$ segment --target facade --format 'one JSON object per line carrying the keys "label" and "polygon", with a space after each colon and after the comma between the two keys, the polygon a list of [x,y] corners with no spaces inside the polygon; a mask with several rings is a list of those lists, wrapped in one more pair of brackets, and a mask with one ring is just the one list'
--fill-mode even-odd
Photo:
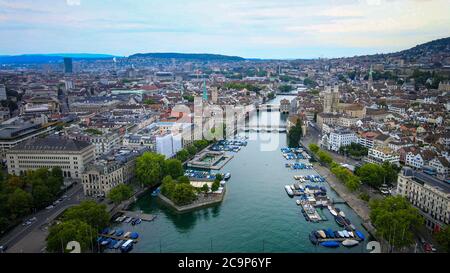
{"label": "facade", "polygon": [[386,146],[376,146],[373,148],[369,149],[368,155],[366,160],[371,163],[381,164],[385,162],[389,162],[389,163],[399,165],[400,155],[388,147]]}
{"label": "facade", "polygon": [[357,138],[355,134],[355,133],[350,130],[342,128],[341,128],[334,130],[330,133],[328,141],[328,145],[327,149],[330,150],[335,151],[339,151],[340,147],[347,146],[351,144],[352,143],[357,142]]}
{"label": "facade", "polygon": [[435,157],[435,158],[429,161],[429,167],[436,169],[436,174],[437,172],[438,176],[444,179],[448,178],[449,174],[450,176],[450,170],[449,172],[450,165],[448,160],[444,157]]}
{"label": "facade", "polygon": [[106,196],[111,189],[121,184],[129,183],[135,176],[136,158],[149,149],[145,147],[141,147],[140,149],[134,149],[132,150],[124,148],[117,151],[112,151],[107,155],[87,166],[82,174],[82,182],[84,194],[87,196]]}
{"label": "facade", "polygon": [[410,152],[406,154],[406,158],[405,165],[409,166],[415,169],[422,169],[425,163],[420,153],[416,153]]}
{"label": "facade", "polygon": [[426,220],[425,222],[427,227],[432,230],[438,230],[450,223],[450,185],[446,183],[420,172],[417,172],[405,166],[398,177],[397,190],[397,194],[405,197],[416,207],[417,207]]}
{"label": "facade", "polygon": [[93,160],[95,155],[95,147],[87,142],[80,141],[57,137],[49,137],[45,138],[35,138],[19,144],[10,149],[6,154],[8,174],[19,175],[29,170],[35,170],[41,168],[46,168],[50,169],[54,167],[61,167],[64,177],[73,178],[80,178],[85,166]]}
{"label": "facade", "polygon": [[337,112],[339,103],[339,90],[338,86],[336,86],[332,89],[331,87],[326,87],[328,88],[324,91],[323,100],[324,98],[323,107],[323,112],[326,113],[332,113]]}
{"label": "facade", "polygon": [[64,58],[64,72],[67,73],[73,73],[73,65],[72,58]]}
{"label": "facade", "polygon": [[282,113],[286,113],[288,114],[290,112],[291,104],[289,100],[287,99],[282,99],[280,102],[280,112]]}

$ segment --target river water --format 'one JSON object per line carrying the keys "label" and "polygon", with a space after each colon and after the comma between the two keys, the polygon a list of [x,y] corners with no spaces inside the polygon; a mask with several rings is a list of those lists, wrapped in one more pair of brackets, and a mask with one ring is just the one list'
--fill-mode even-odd
{"label": "river water", "polygon": [[[229,172],[233,175],[227,183],[227,191],[223,202],[218,205],[182,214],[178,214],[149,194],[137,201],[133,209],[158,216],[153,222],[143,222],[139,225],[119,224],[126,231],[137,231],[142,238],[135,246],[133,252],[314,252],[364,252],[367,241],[349,249],[342,246],[336,249],[330,249],[320,246],[313,246],[309,240],[308,235],[312,230],[327,228],[341,230],[327,209],[322,210],[329,220],[317,223],[310,223],[305,220],[295,202],[295,198],[289,198],[283,186],[294,183],[293,175],[318,174],[313,170],[291,170],[284,167],[286,161],[282,156],[280,148],[286,146],[286,133],[246,133],[249,138],[248,145],[239,152],[234,154],[234,158],[219,172]],[[286,117],[277,112],[264,112],[250,117],[249,124],[285,124]],[[350,207],[344,204],[335,206],[343,210],[352,223],[368,237],[366,232],[360,224],[361,220]],[[319,183],[327,188],[329,196],[336,200],[340,200],[336,193],[330,189],[327,183]],[[269,103],[276,104],[283,98],[293,99],[293,96],[278,96]]]}

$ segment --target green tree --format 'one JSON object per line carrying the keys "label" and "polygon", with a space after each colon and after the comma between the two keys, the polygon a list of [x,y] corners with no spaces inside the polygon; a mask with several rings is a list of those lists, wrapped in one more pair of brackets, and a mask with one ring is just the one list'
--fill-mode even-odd
{"label": "green tree", "polygon": [[108,199],[112,201],[117,205],[126,200],[130,198],[133,194],[133,190],[131,186],[124,184],[120,184],[110,190],[107,196]]}
{"label": "green tree", "polygon": [[220,180],[215,180],[212,185],[211,187],[211,191],[215,192],[216,191],[219,189],[220,185]]}
{"label": "green tree", "polygon": [[100,230],[104,228],[109,224],[110,216],[106,209],[106,205],[102,204],[98,204],[93,201],[83,201],[78,205],[67,209],[63,216],[64,221],[74,220],[78,220],[86,223],[96,229]]}
{"label": "green tree", "polygon": [[448,226],[446,227],[434,235],[434,237],[437,242],[444,252],[449,253],[450,251],[450,227]]}
{"label": "green tree", "polygon": [[298,118],[296,125],[291,128],[290,129],[287,136],[288,138],[288,146],[292,148],[298,148],[299,146],[299,142],[301,138],[303,133],[302,130],[302,121],[299,119]]}
{"label": "green tree", "polygon": [[280,92],[285,92],[283,93],[289,92],[293,90],[293,87],[290,85],[280,85],[278,89],[279,89]]}
{"label": "green tree", "polygon": [[179,177],[183,175],[184,173],[183,167],[181,161],[177,159],[169,159],[165,161],[164,168],[164,173],[165,175],[169,175],[172,177]]}
{"label": "green tree", "polygon": [[207,194],[209,192],[209,188],[208,184],[205,183],[205,185],[204,183],[201,189],[204,194]]}
{"label": "green tree", "polygon": [[332,158],[327,152],[320,150],[317,154],[318,157],[321,162],[329,165],[333,162]]}
{"label": "green tree", "polygon": [[143,184],[149,186],[154,186],[161,182],[164,172],[164,165],[165,161],[164,159],[164,155],[162,155],[150,152],[145,152],[144,154],[137,158],[136,167],[136,175],[139,181]]}
{"label": "green tree", "polygon": [[190,156],[190,154],[188,150],[184,149],[180,150],[180,151],[176,153],[176,158],[182,162],[184,162],[188,160]]}
{"label": "green tree", "polygon": [[311,143],[313,144],[309,144],[309,148],[312,152],[316,154],[320,149],[318,145]]}
{"label": "green tree", "polygon": [[41,208],[49,204],[54,198],[54,197],[49,189],[42,181],[38,181],[38,182],[33,183],[32,190],[33,206],[36,208]]}
{"label": "green tree", "polygon": [[197,148],[193,145],[191,145],[186,148],[190,155],[190,156],[194,156],[197,152]]}
{"label": "green tree", "polygon": [[31,194],[19,188],[16,188],[14,192],[9,196],[7,203],[10,212],[13,218],[15,218],[23,216],[29,213],[31,209],[33,200]]}
{"label": "green tree", "polygon": [[379,199],[371,200],[369,204],[371,210],[370,214],[370,218],[376,229],[377,234],[389,242],[392,247],[399,249],[403,247],[410,246],[414,241],[414,231],[423,224],[423,219],[416,208],[414,208],[403,196],[390,196],[383,199]]}
{"label": "green tree", "polygon": [[186,205],[191,203],[196,199],[196,195],[193,188],[194,187],[189,184],[181,183],[177,183],[174,192],[172,196],[172,201],[177,205]]}
{"label": "green tree", "polygon": [[49,234],[47,238],[47,251],[52,252],[67,252],[66,247],[67,243],[71,241],[76,241],[80,243],[81,251],[84,252],[90,250],[97,233],[97,231],[85,222],[78,220],[68,220],[53,226],[49,230]]}
{"label": "green tree", "polygon": [[185,183],[189,184],[190,182],[189,178],[183,175],[177,178],[178,183]]}
{"label": "green tree", "polygon": [[367,163],[362,166],[356,170],[356,174],[361,178],[362,183],[369,185],[375,188],[379,188],[384,182],[385,172],[383,168],[380,165],[372,163]]}
{"label": "green tree", "polygon": [[161,188],[161,192],[162,194],[170,199],[172,199],[173,194],[175,190],[176,185],[174,180],[173,180],[171,176],[166,176],[162,181]]}

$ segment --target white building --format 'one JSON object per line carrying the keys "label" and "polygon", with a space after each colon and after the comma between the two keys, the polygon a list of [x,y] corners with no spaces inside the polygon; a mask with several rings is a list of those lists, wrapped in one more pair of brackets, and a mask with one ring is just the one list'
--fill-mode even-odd
{"label": "white building", "polygon": [[409,200],[413,205],[419,209],[420,213],[424,216],[426,225],[429,229],[436,230],[449,224],[450,222],[450,185],[435,178],[420,172],[413,171],[411,168],[405,167],[398,176],[397,190],[397,194],[403,196]]}
{"label": "white building", "polygon": [[328,145],[327,150],[339,151],[340,147],[347,146],[351,144],[351,143],[355,143],[357,142],[357,138],[354,132],[351,131],[351,130],[339,128],[332,131],[329,136],[328,141]]}
{"label": "white building", "polygon": [[35,170],[41,168],[45,168],[50,169],[54,167],[61,167],[64,177],[75,178],[81,178],[81,174],[84,170],[85,166],[94,159],[95,154],[95,150],[94,146],[87,142],[55,137],[48,137],[46,138],[35,138],[19,144],[10,149],[6,155],[8,171],[9,174],[18,175],[22,174],[29,170]]}
{"label": "white building", "polygon": [[425,163],[425,162],[423,158],[419,152],[417,153],[410,152],[406,154],[405,161],[405,165],[417,169],[422,169]]}
{"label": "white building", "polygon": [[429,161],[429,166],[436,169],[437,175],[445,179],[446,178],[450,175],[450,170],[449,172],[450,165],[449,161],[444,157],[442,156],[440,157],[436,157],[433,159]]}
{"label": "white building", "polygon": [[156,152],[163,155],[167,158],[171,158],[175,156],[175,154],[183,148],[182,142],[182,138],[181,134],[175,134],[169,133],[169,134],[158,136],[156,136]]}
{"label": "white building", "polygon": [[400,159],[400,155],[388,147],[386,146],[376,146],[376,147],[369,149],[368,155],[366,161],[373,163],[381,164],[385,162],[387,162],[398,165]]}

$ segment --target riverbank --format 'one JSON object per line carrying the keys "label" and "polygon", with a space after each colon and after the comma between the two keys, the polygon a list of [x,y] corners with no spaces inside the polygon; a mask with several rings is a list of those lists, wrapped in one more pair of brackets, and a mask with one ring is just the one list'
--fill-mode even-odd
{"label": "riverbank", "polygon": [[205,208],[222,202],[224,198],[226,192],[226,188],[225,186],[221,194],[208,194],[208,198],[202,197],[202,200],[199,201],[197,200],[190,204],[183,206],[179,206],[177,205],[168,198],[163,195],[160,193],[158,194],[158,198],[164,203],[174,209],[176,212],[181,213],[189,212],[196,209]]}

